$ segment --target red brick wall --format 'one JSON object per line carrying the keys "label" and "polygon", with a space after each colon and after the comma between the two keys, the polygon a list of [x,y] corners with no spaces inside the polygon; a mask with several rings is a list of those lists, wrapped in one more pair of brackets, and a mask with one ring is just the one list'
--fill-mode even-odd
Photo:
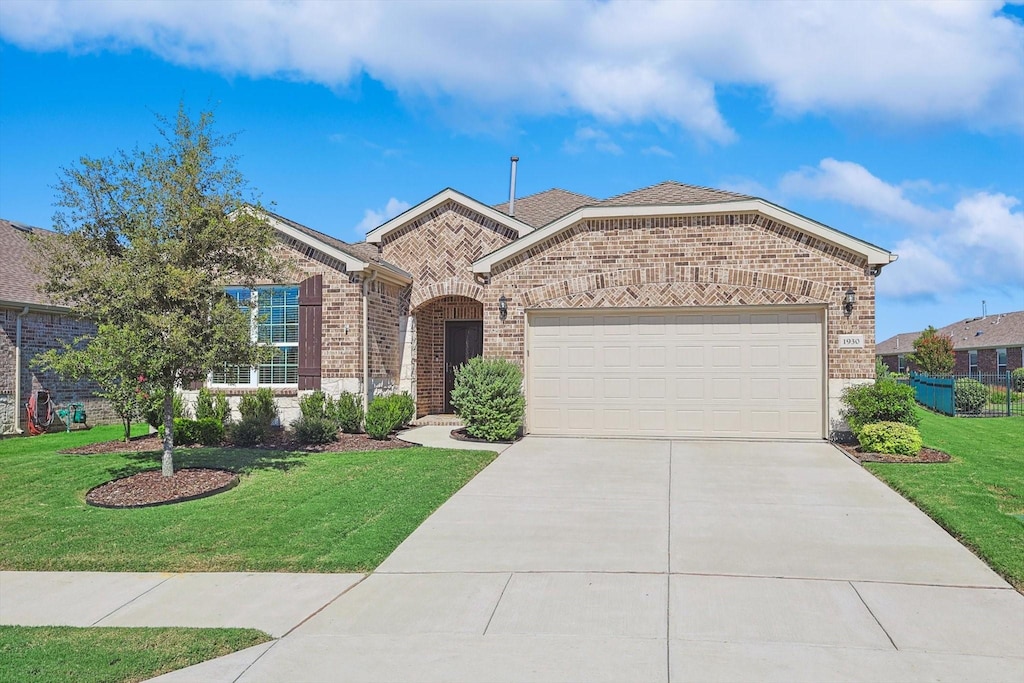
{"label": "red brick wall", "polygon": [[[54,373],[31,367],[30,362],[36,356],[52,348],[60,348],[59,340],[67,341],[95,331],[95,325],[66,314],[32,312],[22,317],[22,356],[20,381],[21,385],[20,406],[16,406],[24,429],[24,406],[36,389],[48,389],[57,404],[66,404],[72,402],[85,403],[89,424],[115,423],[119,421],[107,401],[94,395],[99,386],[87,381],[77,382],[64,381]],[[14,376],[17,309],[0,309],[0,404],[0,433],[13,431],[14,420],[13,409],[15,382]]]}
{"label": "red brick wall", "polygon": [[416,316],[417,340],[417,371],[418,375],[416,388],[417,416],[443,412],[444,404],[444,348],[445,322],[452,320],[483,320],[483,308],[481,303],[465,297],[449,296],[435,299],[418,310]]}

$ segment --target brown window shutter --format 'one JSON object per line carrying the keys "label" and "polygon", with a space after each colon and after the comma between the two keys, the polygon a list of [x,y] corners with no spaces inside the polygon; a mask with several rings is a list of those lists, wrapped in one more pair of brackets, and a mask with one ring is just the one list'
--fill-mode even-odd
{"label": "brown window shutter", "polygon": [[322,307],[323,275],[317,274],[301,282],[299,286],[299,327],[298,350],[298,390],[306,389],[313,390],[321,388]]}

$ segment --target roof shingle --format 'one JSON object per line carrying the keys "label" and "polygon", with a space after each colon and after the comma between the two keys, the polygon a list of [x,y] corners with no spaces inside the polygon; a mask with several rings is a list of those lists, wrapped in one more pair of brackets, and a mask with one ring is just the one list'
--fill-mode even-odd
{"label": "roof shingle", "polygon": [[[553,188],[548,190],[520,198],[516,198],[515,205],[515,218],[520,220],[535,228],[541,227],[581,207],[594,205],[600,202],[595,198],[557,188]],[[508,214],[508,202],[493,206],[493,208],[504,213]]]}
{"label": "roof shingle", "polygon": [[39,264],[39,256],[29,243],[29,234],[49,236],[56,234],[44,229],[20,225],[5,219],[0,219],[0,278],[0,301],[14,304],[48,306],[54,305],[41,290],[45,277],[41,269],[36,268],[37,263],[45,268],[45,264]]}
{"label": "roof shingle", "polygon": [[[949,335],[952,339],[955,351],[985,348],[1024,347],[1024,310],[1007,313],[968,318],[961,320],[938,329],[936,333]],[[913,342],[920,336],[921,332],[911,332],[897,334],[876,344],[876,355],[889,355],[913,352]]]}
{"label": "roof shingle", "polygon": [[668,181],[615,196],[598,203],[599,206],[635,206],[658,205],[689,205],[753,199],[753,197],[728,191],[684,184],[673,181]]}

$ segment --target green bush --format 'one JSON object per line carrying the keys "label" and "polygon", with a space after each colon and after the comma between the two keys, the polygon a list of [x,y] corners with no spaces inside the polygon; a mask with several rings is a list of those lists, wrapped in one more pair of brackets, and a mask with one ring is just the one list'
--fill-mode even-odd
{"label": "green bush", "polygon": [[393,404],[393,409],[400,418],[398,428],[402,428],[406,426],[411,422],[415,415],[415,403],[411,396],[406,392],[387,395],[384,399]]}
{"label": "green bush", "polygon": [[863,426],[858,437],[862,450],[869,452],[912,456],[918,453],[922,446],[922,439],[917,428],[903,423],[883,421],[869,424]]}
{"label": "green bush", "polygon": [[251,417],[244,417],[239,421],[231,424],[228,431],[230,441],[237,446],[249,447],[259,444],[266,440],[270,429],[256,418]]}
{"label": "green bush", "polygon": [[334,412],[332,399],[319,390],[317,390],[304,396],[299,399],[299,407],[302,417],[307,418],[326,418]]}
{"label": "green bush", "polygon": [[309,445],[317,445],[331,442],[336,439],[338,428],[334,419],[322,416],[308,416],[304,415],[291,424],[297,441],[302,444]]}
{"label": "green bush", "polygon": [[465,420],[467,433],[472,436],[490,441],[508,440],[515,437],[522,425],[525,403],[522,391],[522,373],[517,365],[504,359],[486,359],[476,356],[456,371],[455,385],[451,395],[451,401],[458,415]]}
{"label": "green bush", "polygon": [[979,381],[972,378],[960,378],[955,381],[955,405],[957,414],[978,415],[986,404],[988,397],[988,391],[985,385]]}
{"label": "green bush", "polygon": [[[147,423],[154,428],[160,428],[163,424],[163,409],[164,391],[161,389],[154,389],[150,395],[150,402],[146,408],[143,416]],[[183,395],[175,390],[173,398],[173,405],[172,414],[175,419],[183,418],[187,418],[185,402]]]}
{"label": "green bush", "polygon": [[382,440],[387,438],[389,434],[399,427],[403,418],[403,413],[400,405],[385,395],[372,400],[367,411],[365,421],[365,431],[373,439]]}
{"label": "green bush", "polygon": [[[174,418],[174,439],[175,445],[186,446],[196,444],[207,446],[215,446],[221,444],[224,439],[225,433],[224,425],[217,418],[204,418],[195,420],[187,418]],[[158,429],[161,439],[164,434],[165,428],[161,425]]]}
{"label": "green bush", "polygon": [[212,418],[216,419],[223,424],[229,421],[230,415],[230,406],[226,395],[220,392],[215,393],[210,391],[208,387],[201,387],[198,393],[195,409],[195,416],[197,420]]}
{"label": "green bush", "polygon": [[348,392],[343,392],[335,402],[335,417],[342,431],[346,433],[361,433],[364,416],[361,397],[355,394]]}
{"label": "green bush", "polygon": [[240,400],[239,409],[241,421],[231,429],[232,441],[238,445],[249,446],[264,442],[268,437],[273,421],[278,417],[277,408],[272,391],[268,388],[260,388],[256,392],[244,395]]}
{"label": "green bush", "polygon": [[1017,392],[1024,392],[1024,368],[1016,368],[1011,374],[1013,390]]}
{"label": "green bush", "polygon": [[842,416],[855,434],[859,437],[862,429],[865,425],[878,422],[896,422],[915,427],[920,423],[915,411],[914,391],[911,387],[891,381],[882,381],[871,384],[864,384],[848,387],[843,391],[842,402],[846,407],[842,412]]}

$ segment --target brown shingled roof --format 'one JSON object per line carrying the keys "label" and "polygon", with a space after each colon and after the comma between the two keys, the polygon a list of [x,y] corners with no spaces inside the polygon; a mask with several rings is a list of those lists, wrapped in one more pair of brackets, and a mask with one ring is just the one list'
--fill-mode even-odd
{"label": "brown shingled roof", "polygon": [[380,255],[377,247],[366,242],[354,243],[348,243],[275,213],[262,209],[264,213],[304,233],[360,260],[369,262],[406,277],[412,277],[409,273],[383,259]]}
{"label": "brown shingled roof", "polygon": [[48,236],[55,234],[50,231],[22,225],[0,218],[0,302],[11,304],[50,306],[54,305],[45,294],[40,291],[45,279],[44,275],[34,267],[39,257],[29,244],[29,234]]}
{"label": "brown shingled roof", "polygon": [[688,205],[752,199],[753,197],[728,191],[684,184],[673,181],[668,181],[615,196],[598,203],[599,206],[631,206],[654,205]]}
{"label": "brown shingled roof", "polygon": [[979,348],[995,348],[1024,346],[1024,310],[1007,313],[968,318],[943,327],[938,332],[950,335],[956,350],[963,350]]}
{"label": "brown shingled roof", "polygon": [[875,351],[877,355],[892,355],[909,353],[913,353],[913,343],[921,334],[920,330],[915,332],[901,333],[893,336],[876,344]]}
{"label": "brown shingled roof", "polygon": [[[548,190],[520,198],[516,198],[515,205],[515,218],[520,220],[535,228],[541,227],[581,207],[594,205],[600,202],[595,198],[557,188],[553,188]],[[508,214],[508,202],[493,206],[493,208],[504,213]]]}

